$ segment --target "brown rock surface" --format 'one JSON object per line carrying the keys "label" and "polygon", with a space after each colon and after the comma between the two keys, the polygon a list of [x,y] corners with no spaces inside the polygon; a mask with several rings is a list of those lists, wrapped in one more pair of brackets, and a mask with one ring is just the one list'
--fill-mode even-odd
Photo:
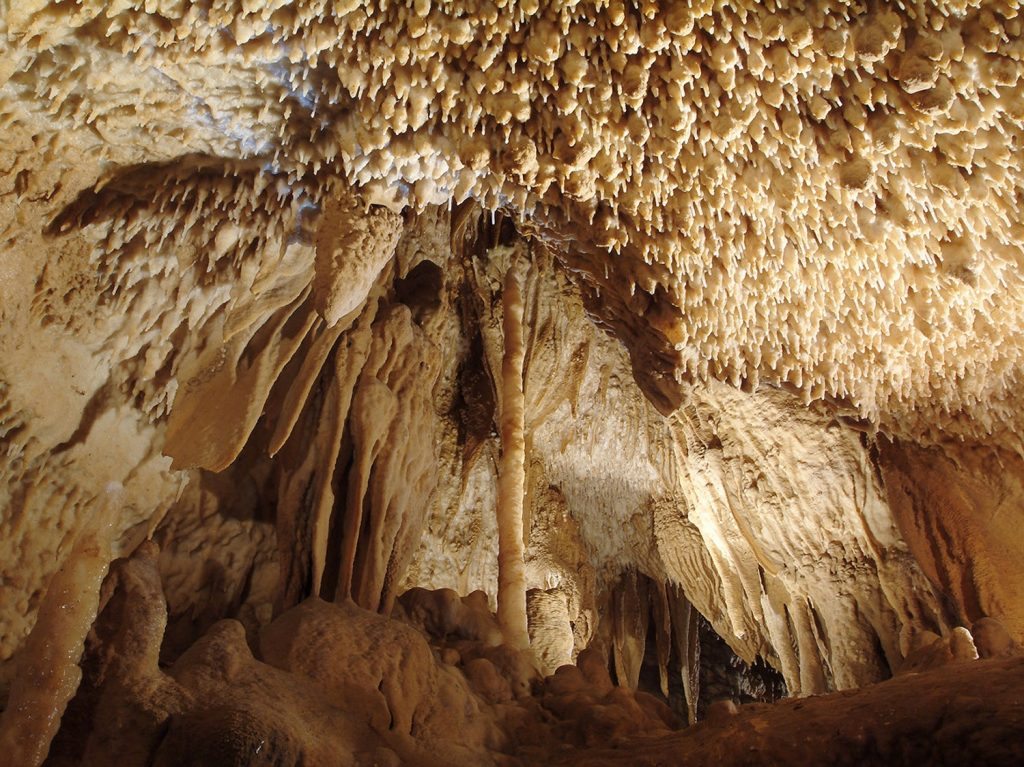
{"label": "brown rock surface", "polygon": [[551,763],[592,766],[609,765],[663,766],[689,764],[750,765],[913,765],[1015,764],[1024,759],[1024,703],[1020,687],[1024,681],[1024,659],[985,661],[905,676],[855,691],[774,704],[742,706],[733,716],[704,723],[666,737],[629,739],[613,748],[576,754]]}

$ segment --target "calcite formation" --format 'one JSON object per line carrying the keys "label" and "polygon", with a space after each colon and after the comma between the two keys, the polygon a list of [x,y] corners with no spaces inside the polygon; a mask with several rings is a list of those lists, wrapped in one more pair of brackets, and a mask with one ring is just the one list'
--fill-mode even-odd
{"label": "calcite formation", "polygon": [[[1024,380],[1024,17],[1010,0],[936,0],[915,3],[602,0],[414,0],[0,0],[0,750],[19,764],[603,764],[707,760],[741,763],[752,748],[768,763],[1020,760],[1019,649],[1024,639],[1024,454],[1021,385]],[[859,692],[737,711],[735,703],[854,690]],[[773,727],[803,749],[775,755]],[[959,737],[984,719],[982,736]]]}

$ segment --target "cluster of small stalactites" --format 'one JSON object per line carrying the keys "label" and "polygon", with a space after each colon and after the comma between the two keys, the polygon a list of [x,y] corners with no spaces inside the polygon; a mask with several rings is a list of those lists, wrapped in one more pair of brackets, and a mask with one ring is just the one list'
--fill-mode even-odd
{"label": "cluster of small stalactites", "polygon": [[[620,290],[661,290],[676,309],[663,336],[682,351],[678,377],[789,384],[811,398],[848,400],[868,420],[951,424],[966,415],[975,434],[989,433],[1017,409],[1013,397],[1022,351],[1006,338],[1020,332],[1024,311],[1021,136],[1024,20],[1011,0],[955,0],[874,5],[858,1],[754,2],[493,1],[480,3],[331,0],[127,0],[65,4],[40,0],[11,11],[8,35],[26,49],[78,45],[83,38],[169,69],[201,64],[211,70],[210,91],[227,82],[215,68],[251,73],[229,81],[246,122],[279,132],[270,160],[296,177],[341,172],[371,200],[398,208],[479,199],[487,208],[513,207],[526,216],[568,206],[581,212],[591,241],[613,260],[626,250],[665,268],[662,284],[623,284]],[[239,151],[263,152],[257,142]]]}
{"label": "cluster of small stalactites", "polygon": [[[176,390],[175,370],[184,339],[194,339],[201,347],[211,322],[235,312],[219,333],[226,339],[260,317],[263,304],[274,307],[281,286],[294,279],[304,283],[311,279],[312,255],[310,219],[317,206],[313,194],[249,162],[195,161],[139,168],[84,192],[53,221],[48,229],[55,237],[79,230],[87,243],[88,262],[97,284],[88,292],[116,321],[104,348],[114,362],[128,365],[127,377],[142,408],[156,418],[168,413]],[[57,319],[46,315],[48,304],[38,294],[35,310],[45,322]],[[89,317],[94,307],[82,307],[81,313]],[[80,299],[66,295],[63,302],[76,302]]]}

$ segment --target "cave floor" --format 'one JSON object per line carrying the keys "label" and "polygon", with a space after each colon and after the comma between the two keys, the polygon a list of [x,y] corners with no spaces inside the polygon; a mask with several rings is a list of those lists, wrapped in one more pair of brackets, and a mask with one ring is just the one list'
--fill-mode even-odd
{"label": "cave floor", "polygon": [[562,765],[627,765],[652,767],[666,765],[919,765],[1024,764],[1024,657],[965,662],[919,673],[908,674],[864,688],[827,695],[743,706],[733,715],[725,714],[666,737],[624,739],[613,748],[568,752],[547,763]]}

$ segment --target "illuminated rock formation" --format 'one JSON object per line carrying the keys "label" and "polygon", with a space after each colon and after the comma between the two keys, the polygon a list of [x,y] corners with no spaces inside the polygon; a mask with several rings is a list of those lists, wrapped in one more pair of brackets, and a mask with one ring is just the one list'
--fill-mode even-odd
{"label": "illuminated rock formation", "polygon": [[[24,764],[131,764],[223,763],[264,747],[276,763],[528,763],[599,759],[637,733],[703,748],[668,732],[708,711],[727,730],[731,707],[700,696],[707,675],[804,696],[904,677],[857,700],[894,700],[999,670],[1019,679],[1014,655],[1024,639],[1024,454],[1021,388],[1024,369],[1024,17],[1006,0],[940,0],[910,4],[737,2],[274,0],[10,0],[0,4],[0,692],[0,745]],[[957,709],[969,723],[988,710],[1016,733],[1008,695]],[[966,757],[1006,756],[983,738]]]}

